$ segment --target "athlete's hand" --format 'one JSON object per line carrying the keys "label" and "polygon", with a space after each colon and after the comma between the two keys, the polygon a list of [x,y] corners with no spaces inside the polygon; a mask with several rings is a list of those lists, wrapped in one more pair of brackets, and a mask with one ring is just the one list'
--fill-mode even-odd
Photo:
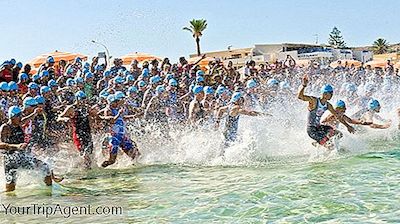
{"label": "athlete's hand", "polygon": [[349,132],[349,133],[353,133],[351,134],[355,133],[355,129],[351,126],[348,126],[347,129]]}
{"label": "athlete's hand", "polygon": [[18,145],[18,149],[21,150],[25,150],[26,149],[28,144],[26,143],[22,143]]}
{"label": "athlete's hand", "polygon": [[306,73],[303,77],[302,81],[303,81],[302,85],[305,86],[307,86],[309,81],[308,79],[308,75]]}
{"label": "athlete's hand", "polygon": [[387,123],[386,121],[386,124],[382,126],[385,128],[390,128],[391,124],[392,126],[392,122],[390,119]]}

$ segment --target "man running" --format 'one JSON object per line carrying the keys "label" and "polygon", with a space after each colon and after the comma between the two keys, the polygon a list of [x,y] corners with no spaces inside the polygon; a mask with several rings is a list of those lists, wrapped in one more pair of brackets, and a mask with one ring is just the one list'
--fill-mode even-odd
{"label": "man running", "polygon": [[[353,119],[349,117],[345,114],[346,110],[346,105],[344,101],[340,100],[338,101],[337,101],[335,109],[336,112],[339,117],[343,117],[343,120],[350,124],[363,125],[372,125],[372,122],[368,122],[359,120],[357,119]],[[337,117],[336,117],[332,114],[330,114],[320,123],[324,124],[329,125],[337,129],[340,123]]]}
{"label": "man running", "polygon": [[14,191],[15,189],[17,177],[17,169],[21,168],[28,169],[39,169],[45,176],[44,181],[47,186],[51,186],[53,180],[59,183],[62,179],[54,176],[48,165],[35,157],[31,153],[26,150],[27,146],[25,142],[23,129],[22,129],[21,125],[24,119],[22,116],[22,110],[16,106],[11,106],[8,111],[8,121],[0,127],[0,149],[5,151],[4,154],[4,164],[6,184],[6,192]]}
{"label": "man running", "polygon": [[[352,116],[354,119],[358,119],[362,121],[371,123],[369,127],[376,129],[386,129],[390,127],[391,125],[391,120],[388,120],[384,119],[377,114],[378,113],[380,112],[381,106],[378,100],[372,99],[368,102],[368,108],[361,109],[361,110],[356,113]],[[385,124],[376,124],[373,120],[377,120],[384,123]]]}
{"label": "man running", "polygon": [[75,103],[67,107],[64,112],[59,115],[58,121],[66,121],[71,120],[72,130],[72,135],[73,141],[77,149],[80,153],[84,160],[84,167],[88,169],[91,168],[92,162],[93,144],[90,124],[91,120],[97,116],[97,113],[90,109],[87,103],[87,98],[86,94],[82,91],[75,92]]}
{"label": "man running", "polygon": [[309,112],[308,116],[307,131],[308,135],[313,139],[319,144],[331,150],[331,147],[327,144],[328,140],[338,133],[330,126],[321,124],[320,120],[323,114],[328,110],[339,120],[339,122],[345,125],[350,133],[354,133],[354,128],[348,124],[344,119],[337,114],[333,107],[328,101],[332,98],[333,94],[333,87],[328,84],[324,85],[321,89],[322,96],[319,98],[312,96],[305,95],[304,92],[308,84],[308,78],[306,74],[303,78],[303,83],[301,88],[298,94],[298,99],[308,102],[308,108]]}
{"label": "man running", "polygon": [[109,159],[103,162],[101,166],[105,168],[106,167],[115,163],[120,146],[122,149],[132,160],[139,156],[140,154],[137,147],[135,142],[133,142],[127,132],[125,119],[136,118],[136,116],[132,115],[126,115],[126,109],[124,105],[124,101],[125,95],[119,91],[112,95],[109,95],[107,99],[109,103],[105,110],[105,116],[101,117],[103,119],[108,121],[111,125],[110,131],[111,136],[111,140],[109,143]]}
{"label": "man running", "polygon": [[263,113],[255,111],[245,109],[244,106],[244,99],[241,93],[239,92],[235,92],[232,96],[232,97],[228,106],[221,107],[218,111],[216,121],[217,127],[219,124],[220,119],[225,112],[228,114],[225,124],[224,134],[225,140],[225,146],[229,146],[232,143],[236,141],[239,121],[240,115],[255,116],[265,115]]}

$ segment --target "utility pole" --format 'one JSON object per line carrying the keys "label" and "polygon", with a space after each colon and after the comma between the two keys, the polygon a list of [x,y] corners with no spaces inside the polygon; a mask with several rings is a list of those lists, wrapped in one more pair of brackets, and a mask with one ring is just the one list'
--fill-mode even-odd
{"label": "utility pole", "polygon": [[314,35],[316,39],[315,40],[315,44],[319,45],[318,44],[318,34],[314,34],[313,37]]}

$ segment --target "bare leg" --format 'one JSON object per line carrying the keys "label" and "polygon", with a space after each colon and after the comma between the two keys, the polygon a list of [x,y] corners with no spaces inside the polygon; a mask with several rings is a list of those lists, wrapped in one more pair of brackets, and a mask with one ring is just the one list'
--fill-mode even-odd
{"label": "bare leg", "polygon": [[52,184],[52,176],[50,175],[51,176],[46,176],[44,179],[44,181],[47,186],[51,186]]}
{"label": "bare leg", "polygon": [[15,190],[15,188],[16,184],[14,183],[10,183],[12,184],[6,184],[6,192],[11,192]]}
{"label": "bare leg", "polygon": [[111,151],[110,153],[109,160],[104,161],[101,166],[105,168],[106,167],[115,163],[117,156],[117,154],[111,154]]}

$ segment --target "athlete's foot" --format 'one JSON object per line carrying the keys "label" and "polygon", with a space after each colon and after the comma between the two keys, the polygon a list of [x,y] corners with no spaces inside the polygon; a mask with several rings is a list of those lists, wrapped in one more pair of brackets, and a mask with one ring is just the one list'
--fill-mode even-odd
{"label": "athlete's foot", "polygon": [[51,186],[52,184],[52,176],[46,176],[44,179],[44,181],[47,186]]}
{"label": "athlete's foot", "polygon": [[60,177],[53,174],[52,176],[52,180],[57,183],[59,183],[64,180],[64,177]]}
{"label": "athlete's foot", "polygon": [[104,161],[101,166],[104,168],[111,165],[115,163],[115,162],[110,161],[106,160],[108,161]]}

